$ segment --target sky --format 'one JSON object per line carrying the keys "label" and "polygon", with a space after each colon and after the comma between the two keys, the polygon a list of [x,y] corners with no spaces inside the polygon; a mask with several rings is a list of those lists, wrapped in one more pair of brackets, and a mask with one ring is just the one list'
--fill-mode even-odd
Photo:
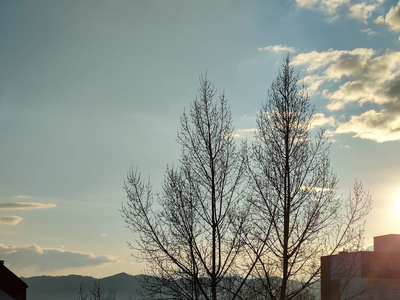
{"label": "sky", "polygon": [[159,189],[167,166],[178,164],[180,149],[176,139],[180,116],[196,96],[200,76],[205,74],[214,84],[218,94],[226,93],[231,108],[237,139],[252,140],[256,117],[284,58],[288,53],[300,76],[312,94],[311,102],[316,108],[317,124],[326,128],[331,144],[331,164],[339,179],[338,193],[346,197],[356,179],[361,181],[374,198],[373,208],[366,220],[365,245],[372,245],[374,236],[400,232],[400,204],[395,204],[400,187],[400,2],[385,0],[294,0],[276,1],[254,0],[116,0],[112,1],[98,0],[72,1],[60,0],[2,0],[0,7],[0,257],[17,276],[60,275],[76,274],[104,277],[119,273],[140,274],[146,267],[130,255],[134,252],[127,247],[127,242],[134,242],[136,235],[126,228],[119,209],[126,198],[123,184],[130,167],[135,167]]}

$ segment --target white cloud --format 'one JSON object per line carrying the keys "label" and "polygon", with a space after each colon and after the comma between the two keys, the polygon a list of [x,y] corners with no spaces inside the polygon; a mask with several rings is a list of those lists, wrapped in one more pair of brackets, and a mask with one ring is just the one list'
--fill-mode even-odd
{"label": "white cloud", "polygon": [[346,103],[355,102],[362,104],[366,102],[371,102],[380,104],[392,102],[397,95],[396,93],[399,83],[397,78],[400,74],[400,52],[396,52],[388,51],[380,56],[374,56],[375,52],[371,49],[357,49],[350,51],[331,50],[326,52],[314,52],[300,54],[294,58],[293,62],[297,65],[305,65],[307,72],[312,73],[316,71],[322,71],[323,76],[319,75],[319,85],[327,81],[339,82],[340,80],[345,81],[337,89],[332,91],[326,90],[322,94],[332,101],[332,105],[331,110],[339,109],[343,108]]}
{"label": "white cloud", "polygon": [[371,29],[372,28],[369,28],[361,30],[361,32],[365,33],[369,36],[373,36],[376,35],[376,32]]}
{"label": "white cloud", "polygon": [[385,20],[383,16],[379,16],[375,19],[374,23],[377,24],[382,24],[380,25],[385,24]]}
{"label": "white cloud", "polygon": [[17,225],[21,220],[22,222],[23,218],[18,216],[7,216],[3,217],[0,217],[0,225]]}
{"label": "white cloud", "polygon": [[318,193],[323,193],[332,192],[335,190],[328,188],[324,188],[312,186],[303,186],[299,189],[306,191],[310,191]]}
{"label": "white cloud", "polygon": [[399,1],[396,6],[392,6],[386,16],[379,16],[374,22],[377,24],[382,24],[386,25],[391,29],[394,31],[400,31],[400,1]]}
{"label": "white cloud", "polygon": [[97,256],[92,253],[69,251],[62,248],[43,248],[37,245],[8,246],[0,243],[0,257],[8,262],[6,263],[13,268],[26,268],[31,267],[40,272],[47,271],[51,271],[68,268],[102,265],[106,263],[117,262],[118,260],[116,257],[107,255]]}
{"label": "white cloud", "polygon": [[[322,89],[322,96],[329,100],[328,109],[332,111],[340,111],[350,104],[355,104],[361,109],[352,110],[353,115],[347,116],[339,123],[335,124],[336,128],[333,133],[353,133],[355,137],[382,142],[394,140],[400,140],[400,52],[390,51],[380,54],[371,49],[360,48],[352,50],[331,50],[323,52],[316,52],[302,53],[293,58],[293,62],[299,66],[304,66],[308,74],[305,78],[310,82],[314,84],[314,88]],[[362,108],[367,103],[374,105],[375,109],[363,113]]]}
{"label": "white cloud", "polygon": [[350,51],[346,50],[335,50],[331,49],[327,51],[322,52],[312,51],[308,53],[302,53],[296,56],[293,60],[293,64],[298,65],[304,65],[307,67],[307,71],[311,72],[329,65],[337,60],[342,57],[360,57],[365,60],[373,56],[374,54],[374,49],[358,48]]}
{"label": "white cloud", "polygon": [[305,76],[305,77],[301,79],[301,82],[305,84],[307,86],[307,90],[312,94],[316,92],[316,91],[325,80],[326,79],[324,76],[316,75],[308,75],[310,76]]}
{"label": "white cloud", "polygon": [[15,199],[26,199],[30,197],[26,195],[18,195],[13,197]]}
{"label": "white cloud", "polygon": [[320,0],[320,8],[327,14],[332,15],[336,14],[337,10],[342,7],[348,5],[350,2],[350,0]]}
{"label": "white cloud", "polygon": [[277,53],[286,52],[295,52],[295,48],[293,47],[286,46],[282,45],[273,45],[262,48],[263,47],[258,48],[258,51],[264,51]]}
{"label": "white cloud", "polygon": [[327,117],[322,113],[316,113],[315,116],[315,118],[312,124],[312,128],[316,127],[331,126],[335,126],[336,122],[333,116]]}
{"label": "white cloud", "polygon": [[33,202],[13,202],[15,203],[9,202],[11,203],[0,203],[0,210],[21,210],[38,209],[42,209],[53,208],[57,206],[54,204],[48,204]]}
{"label": "white cloud", "polygon": [[333,21],[343,16],[355,19],[367,23],[367,21],[372,15],[372,13],[382,6],[384,0],[374,0],[367,1],[371,4],[366,4],[364,0],[359,3],[355,3],[350,0],[296,0],[297,5],[302,8],[319,10],[327,16],[326,20],[329,22]]}
{"label": "white cloud", "polygon": [[361,20],[362,21],[365,23],[367,23],[367,19],[371,16],[372,12],[376,9],[376,5],[368,5],[365,3],[357,3],[359,4],[352,5],[350,8],[350,17]]}
{"label": "white cloud", "polygon": [[328,15],[335,15],[339,8],[340,8],[349,4],[351,0],[296,0],[296,2],[299,7],[311,9],[316,8]]}
{"label": "white cloud", "polygon": [[373,140],[379,142],[384,142],[400,140],[400,113],[392,114],[386,111],[382,111],[378,112],[374,110],[370,110],[359,116],[354,116],[347,122],[342,124],[336,129],[336,133],[354,133],[354,137],[365,139]]}
{"label": "white cloud", "polygon": [[320,0],[296,0],[296,3],[301,7],[309,8],[313,8],[319,1]]}
{"label": "white cloud", "polygon": [[234,134],[234,138],[245,138],[245,137],[250,135],[254,135],[255,132],[259,130],[256,128],[247,128],[245,129],[237,129]]}

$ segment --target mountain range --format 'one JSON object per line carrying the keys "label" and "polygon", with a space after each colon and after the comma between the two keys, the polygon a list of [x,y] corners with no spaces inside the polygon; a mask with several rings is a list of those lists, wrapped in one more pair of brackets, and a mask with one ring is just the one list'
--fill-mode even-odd
{"label": "mountain range", "polygon": [[[81,283],[84,290],[88,293],[90,288],[93,288],[94,282],[98,283],[98,279],[89,276],[69,275],[67,276],[59,276],[55,277],[49,276],[40,276],[25,278],[20,278],[28,285],[27,294],[27,299],[32,300],[74,300],[78,298],[78,294]],[[138,300],[139,298],[137,292],[140,288],[139,280],[142,275],[133,276],[125,273],[120,273],[115,275],[101,279],[100,284],[106,295],[112,290],[116,290],[116,300]]]}
{"label": "mountain range", "polygon": [[[73,275],[66,276],[59,276],[55,277],[49,276],[40,276],[25,278],[20,278],[28,285],[27,294],[27,300],[77,300],[81,283],[83,290],[89,294],[89,290],[93,287],[95,282],[97,284],[99,279],[87,276]],[[141,289],[140,280],[144,275],[135,275],[135,276],[124,273],[120,273],[109,277],[102,278],[100,281],[101,289],[104,290],[104,294],[107,295],[111,290],[116,290],[116,295],[115,300],[140,300],[138,293]],[[316,283],[311,294],[314,294],[315,298],[319,299],[320,284]]]}

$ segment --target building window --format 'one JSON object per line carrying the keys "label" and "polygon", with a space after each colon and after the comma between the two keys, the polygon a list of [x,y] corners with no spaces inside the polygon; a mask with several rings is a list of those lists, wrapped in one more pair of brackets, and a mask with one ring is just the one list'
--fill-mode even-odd
{"label": "building window", "polygon": [[379,284],[377,280],[370,280],[368,284],[369,289],[372,290],[378,290],[379,288]]}
{"label": "building window", "polygon": [[398,281],[390,281],[388,285],[388,289],[391,290],[395,291],[399,291],[400,287],[400,285]]}

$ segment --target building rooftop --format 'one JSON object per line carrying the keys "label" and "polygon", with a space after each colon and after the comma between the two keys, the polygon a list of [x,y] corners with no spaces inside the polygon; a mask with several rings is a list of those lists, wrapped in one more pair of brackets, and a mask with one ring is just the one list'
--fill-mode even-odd
{"label": "building rooftop", "polygon": [[14,299],[18,300],[22,299],[25,300],[26,298],[26,290],[28,286],[27,284],[11,271],[4,265],[4,260],[0,260],[0,291],[1,291],[9,295]]}

